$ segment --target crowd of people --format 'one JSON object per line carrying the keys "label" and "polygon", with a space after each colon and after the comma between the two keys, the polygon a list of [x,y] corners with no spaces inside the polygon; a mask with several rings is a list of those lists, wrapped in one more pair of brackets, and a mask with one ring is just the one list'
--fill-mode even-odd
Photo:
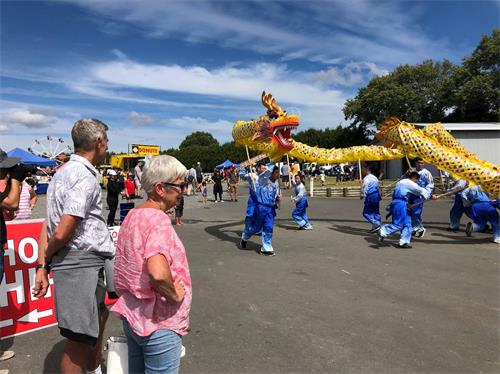
{"label": "crowd of people", "polygon": [[[167,212],[175,210],[176,225],[182,225],[184,195],[201,193],[202,202],[206,203],[209,190],[199,162],[188,170],[175,158],[167,155],[157,156],[139,163],[131,174],[108,170],[106,174],[107,203],[110,211],[106,221],[102,215],[100,174],[96,168],[105,158],[108,142],[107,125],[96,119],[81,119],[75,123],[71,132],[75,153],[53,176],[47,192],[46,222],[41,234],[33,295],[38,298],[44,296],[50,286],[48,275],[52,271],[55,290],[56,315],[60,333],[66,340],[60,366],[62,373],[101,373],[103,331],[110,311],[121,319],[128,344],[128,363],[130,372],[148,372],[175,373],[179,370],[183,336],[188,332],[192,295],[192,285],[185,248],[177,235]],[[434,182],[422,159],[416,158],[412,167],[396,183],[391,202],[387,209],[392,222],[383,225],[380,210],[380,186],[372,165],[366,164],[362,169],[361,197],[364,201],[363,216],[371,225],[370,232],[377,234],[380,242],[390,235],[400,232],[400,248],[411,248],[411,238],[422,238],[426,231],[421,217],[425,200],[441,198],[433,194]],[[293,187],[292,201],[295,205],[291,218],[300,230],[313,230],[307,214],[308,202],[303,173],[295,161],[292,165],[271,166],[261,163],[247,171],[245,178],[248,183],[249,194],[240,246],[244,250],[252,236],[261,235],[262,245],[258,253],[270,257],[276,254],[272,243],[274,220],[282,198],[281,187]],[[5,220],[30,217],[28,211],[36,202],[36,197],[25,180],[29,171],[0,149],[0,192],[2,212],[0,216],[0,282],[3,276],[4,246],[7,240]],[[493,201],[479,186],[470,186],[460,179],[448,192],[455,193],[455,202],[450,213],[450,230],[458,230],[463,213],[473,220],[466,225],[466,234],[492,229],[494,243],[500,243],[498,200]],[[239,169],[235,165],[225,169],[215,169],[211,177],[215,202],[222,202],[223,182],[227,182],[231,201],[238,201],[238,187],[241,181]],[[140,196],[141,189],[145,195],[144,200],[128,212],[121,226],[116,245],[111,241],[108,226],[113,225],[120,194],[128,199]],[[116,301],[109,311],[104,301],[106,293]],[[0,361],[12,358],[14,352],[1,352]]]}

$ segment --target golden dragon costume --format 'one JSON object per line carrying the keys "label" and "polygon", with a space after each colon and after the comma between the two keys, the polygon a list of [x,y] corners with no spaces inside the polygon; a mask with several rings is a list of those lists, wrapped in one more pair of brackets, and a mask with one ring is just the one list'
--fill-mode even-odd
{"label": "golden dragon costume", "polygon": [[266,154],[272,159],[277,161],[286,154],[304,161],[323,163],[334,163],[399,159],[405,156],[412,157],[418,157],[455,177],[467,180],[472,184],[478,184],[493,196],[500,196],[500,166],[482,160],[459,144],[444,128],[440,123],[429,125],[421,131],[408,123],[392,118],[381,125],[376,136],[378,140],[385,142],[385,146],[356,146],[345,148],[335,148],[327,149],[310,146],[296,141],[291,138],[291,131],[299,126],[300,121],[297,115],[289,115],[278,106],[272,95],[262,92],[261,103],[267,108],[267,114],[249,121],[238,121],[234,124],[232,134],[235,142]]}

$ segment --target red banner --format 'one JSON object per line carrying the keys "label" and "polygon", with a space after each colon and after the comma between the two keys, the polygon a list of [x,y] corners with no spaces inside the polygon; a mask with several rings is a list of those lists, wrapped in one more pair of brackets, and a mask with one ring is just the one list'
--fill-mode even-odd
{"label": "red banner", "polygon": [[55,316],[52,279],[49,277],[51,285],[45,297],[38,299],[32,296],[32,290],[34,284],[38,254],[38,241],[44,220],[22,220],[7,222],[7,237],[8,241],[4,256],[4,278],[0,286],[0,339],[22,334],[51,326],[57,323]]}

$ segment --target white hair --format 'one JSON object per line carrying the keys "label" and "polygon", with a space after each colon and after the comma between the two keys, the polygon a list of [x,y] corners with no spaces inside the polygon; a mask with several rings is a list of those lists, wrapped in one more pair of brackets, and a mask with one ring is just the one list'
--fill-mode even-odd
{"label": "white hair", "polygon": [[145,165],[141,180],[141,184],[149,197],[154,191],[154,186],[158,183],[164,182],[168,183],[172,183],[186,174],[186,167],[174,157],[167,155],[161,155],[152,158],[150,162]]}
{"label": "white hair", "polygon": [[99,138],[104,140],[107,136],[106,131],[110,128],[101,121],[97,119],[89,118],[84,118],[76,122],[73,127],[71,133],[75,151],[79,150],[88,151],[92,149],[96,140]]}

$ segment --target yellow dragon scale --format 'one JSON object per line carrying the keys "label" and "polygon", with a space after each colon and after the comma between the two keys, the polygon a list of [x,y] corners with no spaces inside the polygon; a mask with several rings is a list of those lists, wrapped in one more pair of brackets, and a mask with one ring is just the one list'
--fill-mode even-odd
{"label": "yellow dragon scale", "polygon": [[263,92],[262,97],[262,103],[268,110],[267,114],[251,121],[237,121],[233,127],[232,135],[236,143],[248,146],[248,148],[265,153],[273,160],[278,160],[285,154],[308,162],[329,163],[334,163],[364,161],[375,161],[399,159],[405,156],[412,157],[420,157],[428,163],[448,172],[455,177],[467,180],[472,184],[479,184],[486,191],[495,197],[500,196],[500,169],[498,165],[482,160],[464,148],[440,123],[429,125],[423,130],[419,130],[410,124],[400,121],[396,118],[392,118],[381,125],[376,137],[391,146],[358,146],[328,149],[310,146],[290,139],[290,129],[298,126],[299,120],[297,116],[287,115],[276,103],[272,96]]}

